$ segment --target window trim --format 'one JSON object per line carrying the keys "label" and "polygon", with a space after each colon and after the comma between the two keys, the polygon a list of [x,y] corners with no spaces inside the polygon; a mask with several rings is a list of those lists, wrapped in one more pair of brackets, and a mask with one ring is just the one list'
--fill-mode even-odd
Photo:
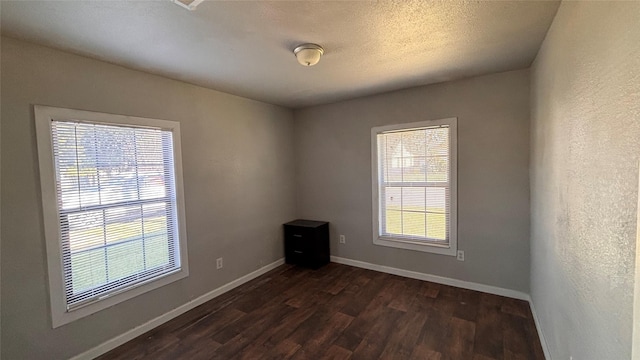
{"label": "window trim", "polygon": [[[423,121],[410,123],[396,124],[374,127],[371,130],[371,150],[372,192],[373,243],[377,245],[424,252],[453,256],[457,256],[457,246],[458,242],[457,235],[457,117]],[[450,146],[449,150],[450,162],[450,212],[449,241],[448,245],[440,244],[433,242],[413,241],[410,239],[398,237],[381,236],[380,219],[379,192],[379,175],[378,148],[377,135],[384,132],[408,130],[418,128],[441,126],[442,125],[448,125],[450,130],[449,134],[450,138]]]}
{"label": "window trim", "polygon": [[[179,122],[71,109],[34,105],[35,120],[44,227],[52,327],[56,328],[155,289],[184,278],[189,274],[183,181],[180,126]],[[67,311],[65,297],[64,270],[62,261],[61,236],[58,214],[58,207],[51,123],[55,120],[70,120],[105,124],[159,128],[173,132],[173,138],[175,185],[180,257],[181,266],[179,270],[165,274],[161,277],[140,283],[108,295],[94,302]]]}

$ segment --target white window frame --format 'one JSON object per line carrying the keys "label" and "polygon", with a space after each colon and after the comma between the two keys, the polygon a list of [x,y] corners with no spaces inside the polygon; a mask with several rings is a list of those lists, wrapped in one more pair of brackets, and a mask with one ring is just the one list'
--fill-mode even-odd
{"label": "white window frame", "polygon": [[[184,204],[180,126],[178,122],[62,108],[35,105],[34,109],[41,185],[43,214],[47,259],[52,325],[53,329],[137,296],[184,278],[188,276],[188,265],[186,227]],[[177,271],[161,275],[146,282],[135,284],[118,292],[108,294],[98,300],[68,311],[65,296],[65,290],[62,257],[60,224],[58,217],[59,212],[57,197],[55,167],[52,136],[52,122],[56,120],[70,120],[96,123],[158,128],[173,132],[173,140],[176,204],[178,226],[180,267]]]}
{"label": "white window frame", "polygon": [[[457,204],[457,118],[450,118],[381,126],[372,128],[371,133],[372,184],[373,226],[373,243],[377,245],[432,253],[453,256],[457,255]],[[404,237],[390,237],[381,235],[379,191],[379,167],[377,135],[382,133],[432,127],[443,126],[449,126],[449,137],[450,142],[449,155],[450,202],[449,241],[447,245],[421,240],[414,240]]]}

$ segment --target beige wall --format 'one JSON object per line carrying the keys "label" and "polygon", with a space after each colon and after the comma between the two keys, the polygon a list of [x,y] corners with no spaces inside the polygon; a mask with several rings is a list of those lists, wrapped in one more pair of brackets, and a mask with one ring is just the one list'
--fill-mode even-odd
{"label": "beige wall", "polygon": [[630,359],[631,351],[634,256],[636,236],[636,212],[638,201],[638,164],[640,145],[640,2],[563,2],[532,69],[532,175],[532,252],[531,287],[533,300],[553,359]]}
{"label": "beige wall", "polygon": [[[295,111],[295,137],[297,197],[297,212],[300,217],[331,221],[331,255],[510,289],[528,293],[529,287],[529,71],[520,70],[393,92]],[[458,245],[466,254],[466,261],[460,262],[454,257],[373,245],[372,224],[371,153],[370,136],[372,127],[386,124],[405,123],[451,117],[458,117]],[[338,244],[338,234],[346,234],[346,244]]]}
{"label": "beige wall", "polygon": [[[1,188],[2,232],[2,359],[63,359],[82,352],[258,268],[282,257],[281,224],[294,218],[293,118],[290,110],[210,90],[3,37],[1,54],[2,176]],[[53,330],[49,318],[46,269],[33,111],[33,104],[38,104],[180,121],[181,126],[190,277]],[[216,257],[224,257],[224,269],[217,271],[214,266]]]}

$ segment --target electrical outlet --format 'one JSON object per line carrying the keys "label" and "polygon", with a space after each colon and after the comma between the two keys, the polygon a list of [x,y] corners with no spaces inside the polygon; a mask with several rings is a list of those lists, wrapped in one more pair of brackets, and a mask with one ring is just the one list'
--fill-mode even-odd
{"label": "electrical outlet", "polygon": [[346,239],[345,235],[339,235],[339,241],[341,244],[345,244],[346,243]]}
{"label": "electrical outlet", "polygon": [[219,269],[223,268],[223,258],[221,257],[216,260],[216,268]]}
{"label": "electrical outlet", "polygon": [[458,250],[457,253],[457,260],[460,261],[464,261],[465,255],[464,251],[462,250]]}

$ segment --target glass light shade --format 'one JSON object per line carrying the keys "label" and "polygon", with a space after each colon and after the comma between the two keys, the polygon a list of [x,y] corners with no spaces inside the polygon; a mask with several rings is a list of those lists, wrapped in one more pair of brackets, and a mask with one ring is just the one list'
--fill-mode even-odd
{"label": "glass light shade", "polygon": [[314,44],[306,44],[295,47],[294,53],[299,63],[304,66],[312,66],[318,63],[324,51],[323,48],[318,45]]}

